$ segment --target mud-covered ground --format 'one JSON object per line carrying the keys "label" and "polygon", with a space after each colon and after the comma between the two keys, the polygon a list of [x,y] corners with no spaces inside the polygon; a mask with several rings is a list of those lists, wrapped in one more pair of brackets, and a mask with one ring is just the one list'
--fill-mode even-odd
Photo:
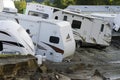
{"label": "mud-covered ground", "polygon": [[[115,80],[117,79],[120,80],[120,37],[116,37],[114,38],[113,38],[110,46],[105,48],[105,49],[86,48],[82,48],[76,49],[75,56],[73,57],[73,61],[77,62],[80,61],[83,65],[82,69],[78,69],[81,67],[78,67],[76,71],[71,74],[68,74],[68,76],[74,79],[74,78],[79,79],[83,79],[94,80],[99,80],[99,78],[97,77],[98,78],[94,79],[95,78],[95,76],[99,76],[106,80],[106,79]],[[94,78],[93,77],[94,75]]]}
{"label": "mud-covered ground", "polygon": [[85,48],[80,48],[76,49],[75,55],[71,57],[71,59],[62,63],[48,63],[46,64],[47,66],[48,71],[58,72],[65,75],[69,77],[73,80],[119,80],[120,78],[120,37],[115,37],[117,38],[113,38],[110,46],[105,48],[105,49],[94,48],[86,47],[88,48],[83,47]]}
{"label": "mud-covered ground", "polygon": [[[15,73],[15,72],[22,76],[14,76],[18,74],[16,74],[13,76],[7,76],[9,77],[5,78],[6,79],[0,78],[0,80],[120,80],[120,37],[115,37],[117,38],[113,38],[110,46],[105,48],[106,49],[93,48],[89,47],[77,48],[74,55],[60,63],[55,63],[47,61],[43,62],[44,63],[34,70],[31,70],[32,66],[38,67],[32,64],[30,66],[30,61],[29,63],[29,65],[28,65],[30,69],[27,68],[23,66],[24,67],[20,69],[19,65],[15,66],[13,71],[11,72]],[[3,72],[3,69],[2,66],[0,72]],[[4,77],[6,77],[5,74]],[[4,70],[6,70],[5,68]],[[11,71],[10,69],[9,71]]]}

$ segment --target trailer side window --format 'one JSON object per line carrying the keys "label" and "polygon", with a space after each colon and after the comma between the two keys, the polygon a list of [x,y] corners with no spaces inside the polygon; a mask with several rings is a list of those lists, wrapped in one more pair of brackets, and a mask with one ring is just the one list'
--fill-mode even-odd
{"label": "trailer side window", "polygon": [[3,49],[3,45],[1,41],[0,43],[0,51],[4,50]]}
{"label": "trailer side window", "polygon": [[43,14],[42,18],[47,19],[49,17],[48,14]]}
{"label": "trailer side window", "polygon": [[37,16],[41,17],[45,19],[46,19],[50,16],[48,14],[37,12],[33,11],[29,11],[28,15]]}
{"label": "trailer side window", "polygon": [[49,41],[52,43],[54,43],[58,44],[59,42],[59,37],[51,36],[50,37]]}
{"label": "trailer side window", "polygon": [[28,29],[26,29],[26,31],[29,35],[30,34],[30,30]]}
{"label": "trailer side window", "polygon": [[81,27],[82,22],[81,21],[73,20],[72,24],[72,28],[75,28],[80,29]]}
{"label": "trailer side window", "polygon": [[63,20],[66,21],[67,21],[67,16],[64,16]]}
{"label": "trailer side window", "polygon": [[60,11],[58,9],[54,9],[53,12],[55,12]]}
{"label": "trailer side window", "polygon": [[58,16],[55,16],[55,19],[58,20]]}
{"label": "trailer side window", "polygon": [[101,27],[101,32],[103,32],[104,28],[104,24],[102,24]]}

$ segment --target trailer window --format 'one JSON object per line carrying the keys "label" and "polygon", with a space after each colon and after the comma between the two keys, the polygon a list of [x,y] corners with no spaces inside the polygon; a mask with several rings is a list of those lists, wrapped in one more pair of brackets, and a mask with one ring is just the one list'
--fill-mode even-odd
{"label": "trailer window", "polygon": [[50,16],[47,14],[38,12],[30,11],[29,11],[28,15],[37,16],[41,17],[45,19],[46,19]]}
{"label": "trailer window", "polygon": [[49,41],[52,43],[58,44],[59,42],[59,37],[51,36],[50,37]]}
{"label": "trailer window", "polygon": [[4,50],[3,49],[3,45],[1,41],[0,43],[0,51]]}
{"label": "trailer window", "polygon": [[80,29],[81,27],[82,22],[81,21],[73,20],[72,24],[72,28],[75,28]]}
{"label": "trailer window", "polygon": [[58,20],[58,16],[55,16],[55,19]]}
{"label": "trailer window", "polygon": [[64,16],[63,20],[66,21],[67,21],[67,16]]}
{"label": "trailer window", "polygon": [[101,32],[103,32],[104,28],[104,24],[102,24],[101,27]]}
{"label": "trailer window", "polygon": [[29,35],[30,34],[30,30],[28,29],[26,29],[26,31]]}

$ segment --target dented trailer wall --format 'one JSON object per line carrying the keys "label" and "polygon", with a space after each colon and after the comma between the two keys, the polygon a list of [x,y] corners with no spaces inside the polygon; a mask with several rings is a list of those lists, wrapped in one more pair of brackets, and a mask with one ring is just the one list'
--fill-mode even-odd
{"label": "dented trailer wall", "polygon": [[65,11],[59,11],[55,13],[54,14],[53,18],[56,18],[57,16],[57,19],[62,20],[69,21],[71,23],[71,27],[74,29],[73,33],[75,37],[75,40],[80,40],[84,43],[97,44],[105,46],[109,46],[109,45],[111,41],[111,28],[108,22],[107,21],[95,18],[87,17],[77,14]]}
{"label": "dented trailer wall", "polygon": [[35,45],[36,53],[36,55],[42,55],[47,57],[45,58],[51,61],[57,62],[61,62],[63,59],[64,58],[74,54],[75,48],[75,42],[73,36],[71,27],[70,23],[64,21],[54,20],[46,20],[38,18],[39,17],[25,15],[21,14],[12,14],[3,12],[1,13],[0,14],[0,19],[6,19],[15,20],[13,21],[17,22],[25,28],[29,33]]}
{"label": "dented trailer wall", "polygon": [[[74,38],[78,41],[79,40],[83,42],[84,43],[88,43],[96,45],[109,46],[111,41],[111,35],[112,29],[107,21],[107,20],[97,18],[93,17],[88,17],[81,14],[68,11],[52,7],[39,4],[32,3],[28,3],[26,9],[26,13],[24,14],[29,15],[36,16],[44,18],[44,14],[48,16],[44,19],[49,19],[53,18],[51,19],[61,20],[68,21],[70,22],[73,29]],[[48,11],[49,13],[46,12]]]}
{"label": "dented trailer wall", "polygon": [[0,54],[15,54],[26,55],[28,54],[35,55],[35,52],[33,43],[31,39],[24,29],[18,24],[16,22],[5,20],[0,20]]}
{"label": "dented trailer wall", "polygon": [[120,31],[119,28],[120,30],[119,21],[119,17],[116,15],[119,15],[120,11],[120,6],[112,5],[101,5],[97,6],[87,5],[82,6],[84,5],[81,6],[79,5],[71,5],[67,7],[66,10],[67,10],[81,14],[83,14],[87,16],[93,16],[99,18],[101,18],[108,21],[112,28],[113,28],[112,35],[114,37],[120,36]]}

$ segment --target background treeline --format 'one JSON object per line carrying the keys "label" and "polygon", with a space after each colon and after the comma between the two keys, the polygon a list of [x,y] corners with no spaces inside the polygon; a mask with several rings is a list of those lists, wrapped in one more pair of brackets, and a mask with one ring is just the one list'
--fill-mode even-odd
{"label": "background treeline", "polygon": [[26,7],[26,3],[29,2],[39,3],[51,6],[61,8],[65,8],[69,5],[120,5],[120,0],[20,0],[18,1],[19,0],[15,1],[16,8],[18,8],[18,10],[21,14],[23,12]]}

